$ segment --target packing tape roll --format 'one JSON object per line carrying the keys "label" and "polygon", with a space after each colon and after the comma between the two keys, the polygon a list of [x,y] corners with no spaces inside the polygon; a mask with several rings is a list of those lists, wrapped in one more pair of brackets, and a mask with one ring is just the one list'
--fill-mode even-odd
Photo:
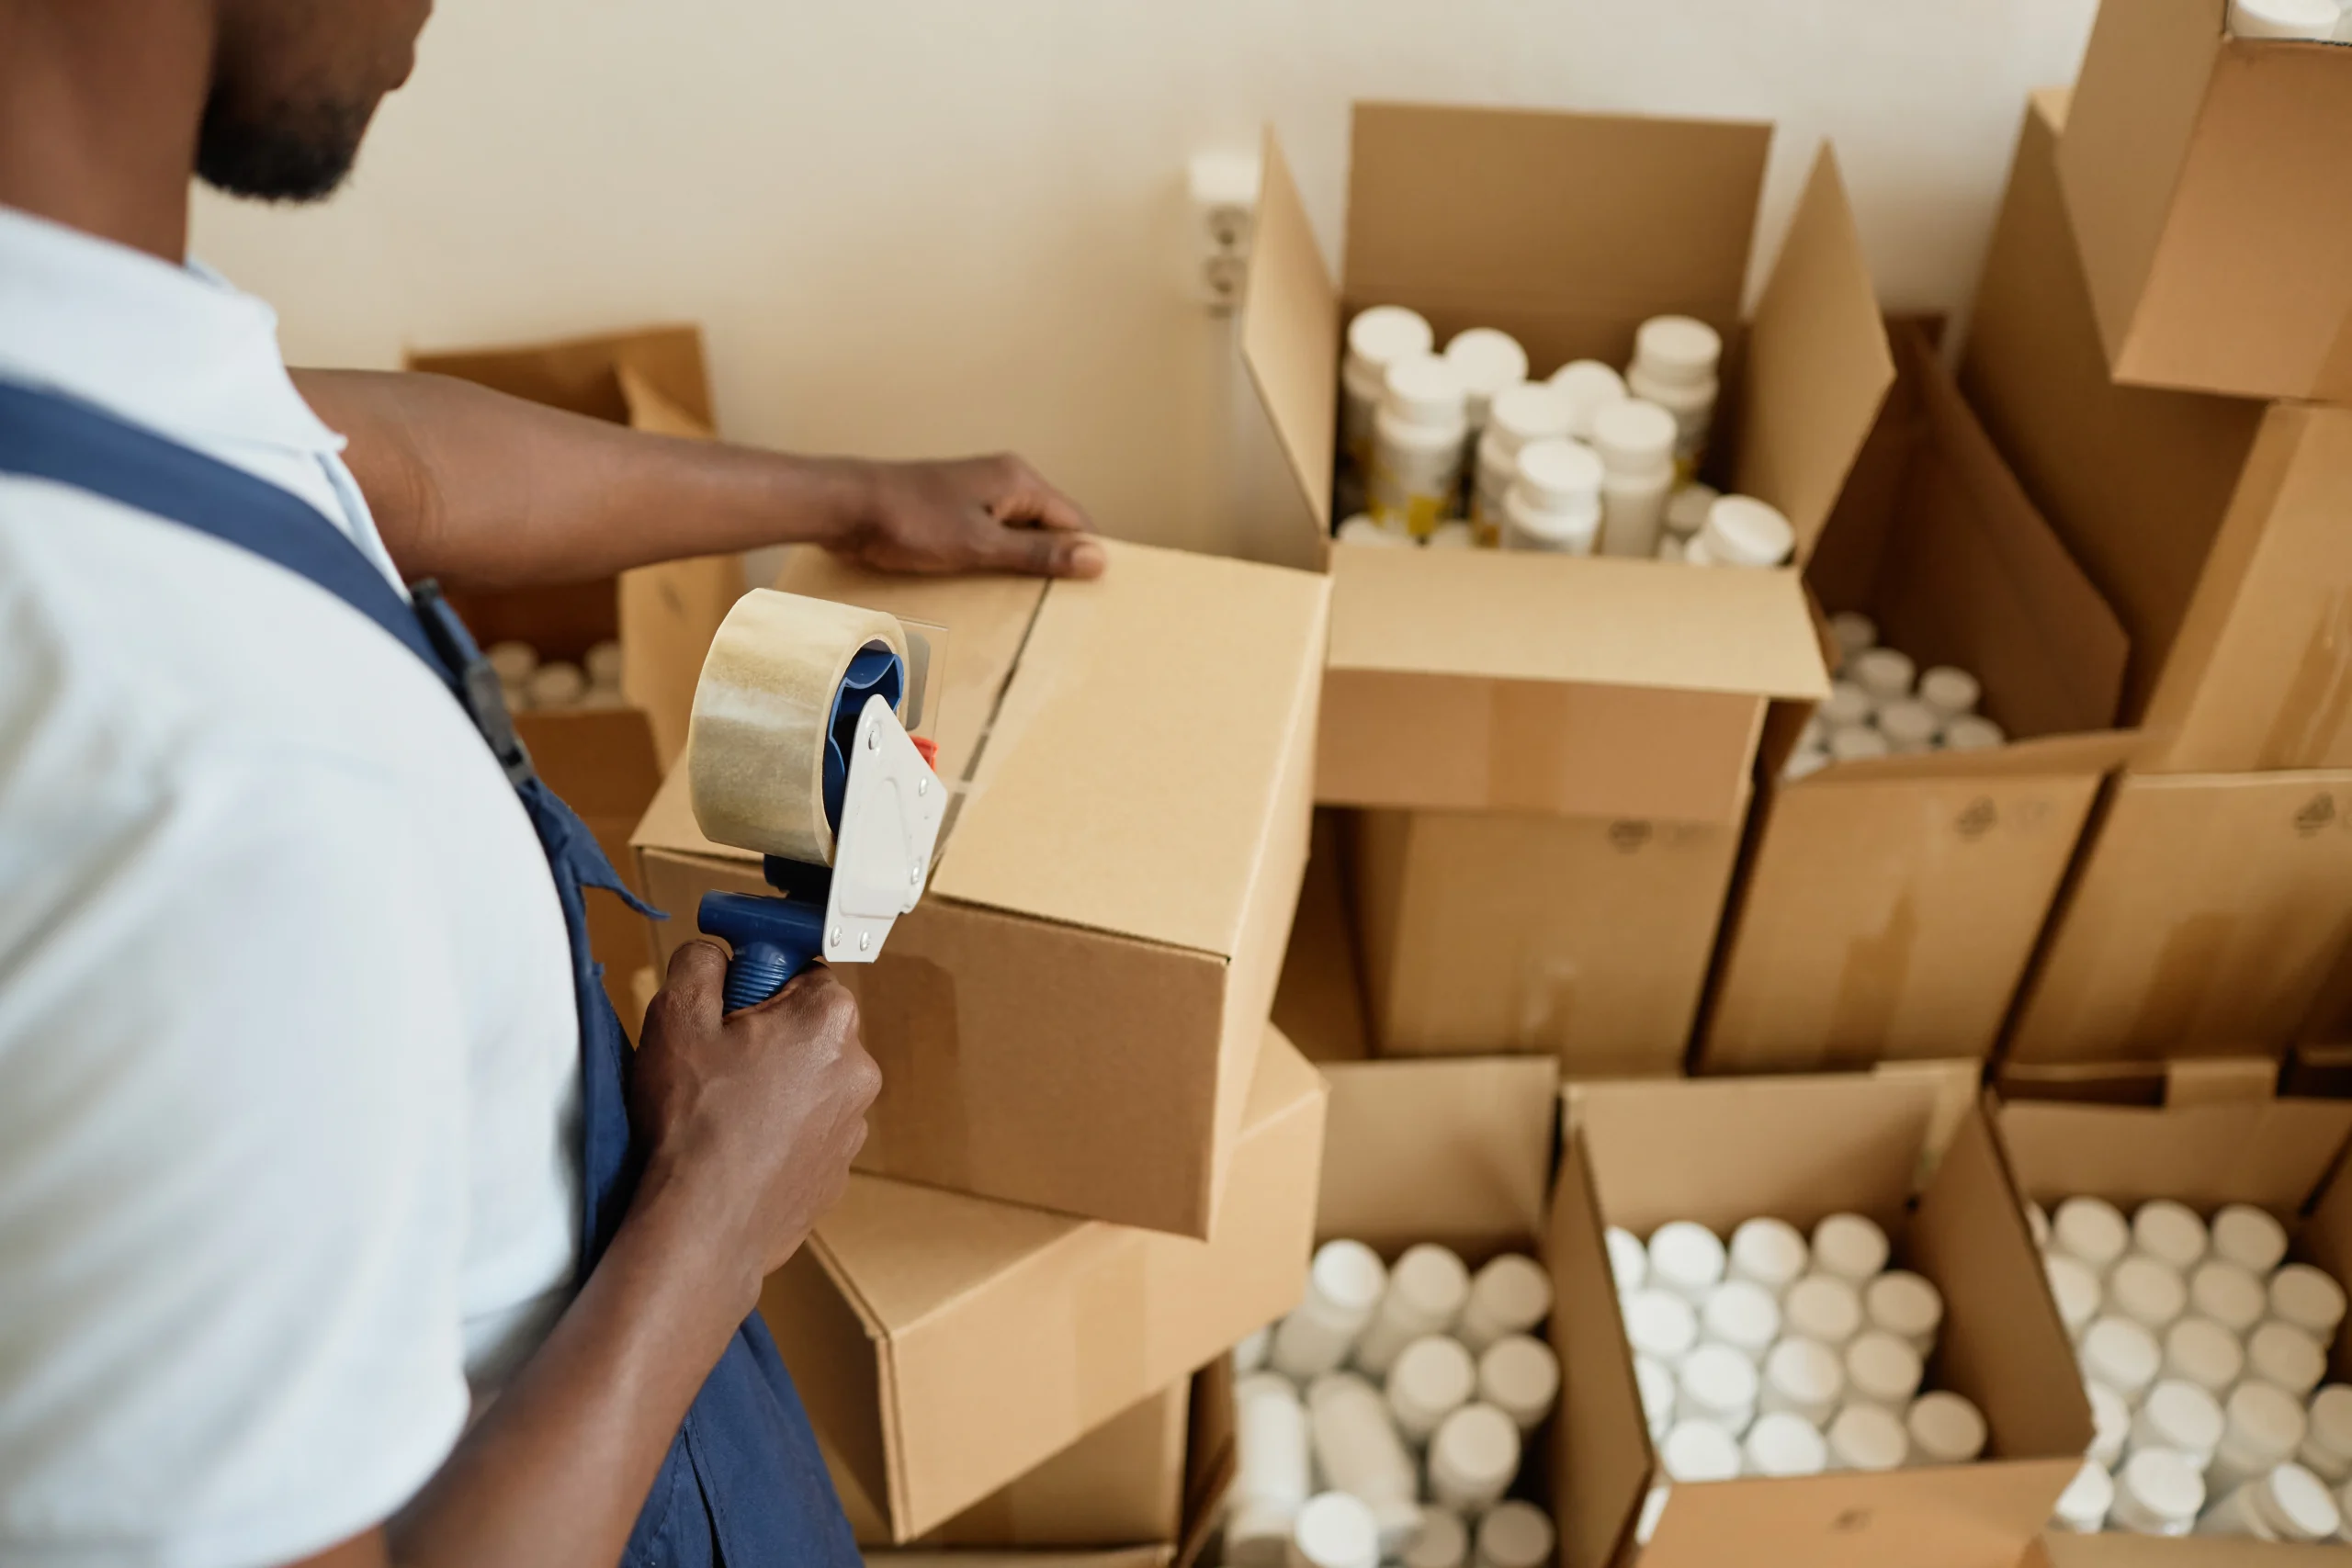
{"label": "packing tape roll", "polygon": [[835,842],[823,805],[824,749],[835,695],[853,657],[877,643],[907,658],[905,633],[894,617],[879,612],[768,590],[752,590],[737,602],[718,628],[703,665],[692,710],[687,747],[691,802],[703,834],[720,844],[814,864],[831,864]]}

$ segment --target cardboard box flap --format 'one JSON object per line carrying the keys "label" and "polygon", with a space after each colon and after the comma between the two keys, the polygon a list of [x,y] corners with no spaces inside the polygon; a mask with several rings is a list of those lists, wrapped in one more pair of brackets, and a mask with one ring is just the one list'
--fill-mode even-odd
{"label": "cardboard box flap", "polygon": [[1654,562],[1604,557],[1575,558],[1511,551],[1466,552],[1450,558],[1442,578],[1413,552],[1349,547],[1334,551],[1335,598],[1329,660],[1331,669],[1722,693],[1813,702],[1827,694],[1826,675],[1792,571],[1691,570]]}
{"label": "cardboard box flap", "polygon": [[1940,751],[1830,764],[1799,781],[1780,786],[1792,789],[1832,788],[1849,784],[1877,784],[1903,780],[2019,778],[2103,773],[2127,764],[2143,748],[2144,735],[2134,730],[2104,730],[2086,735],[2065,735],[2018,741],[1992,750],[1972,752]]}
{"label": "cardboard box flap", "polygon": [[1330,531],[1341,324],[1340,299],[1277,138],[1270,127],[1263,137],[1261,183],[1240,324],[1240,354],[1317,527],[1317,562],[1320,561]]}
{"label": "cardboard box flap", "polygon": [[2191,1535],[2154,1541],[2143,1536],[2122,1532],[2082,1535],[2053,1529],[2039,1540],[2018,1568],[2145,1568],[2159,1557],[2165,1568],[2340,1568],[2345,1555],[2341,1545],[2297,1546],[2233,1538]]}
{"label": "cardboard box flap", "polygon": [[1330,1094],[1317,1229],[1322,1237],[1350,1236],[1391,1252],[1422,1240],[1442,1240],[1473,1253],[1527,1245],[1541,1233],[1558,1112],[1559,1065],[1549,1056],[1409,1060],[1325,1066]]}
{"label": "cardboard box flap", "polygon": [[1638,322],[1661,312],[1694,315],[1728,333],[1736,325],[1772,128],[1768,124],[1362,102],[1353,108],[1343,295],[1350,309],[1393,300],[1429,314],[1442,339],[1468,324],[1495,324],[1519,336],[1541,371],[1579,355],[1624,363]]}
{"label": "cardboard box flap", "polygon": [[1544,1250],[1556,1284],[1550,1336],[1560,1354],[1565,1376],[1574,1380],[1560,1405],[1551,1452],[1552,1487],[1564,1564],[1599,1565],[1616,1562],[1618,1550],[1627,1544],[1657,1466],[1602,1235],[1603,1223],[1588,1156],[1580,1138],[1571,1135],[1562,1158]]}
{"label": "cardboard box flap", "polygon": [[1108,541],[1109,570],[1095,582],[1057,581],[1047,591],[969,783],[963,808],[933,874],[933,895],[1227,956],[1234,953],[1285,785],[1278,761],[1311,717],[1318,690],[1331,588],[1322,575]]}
{"label": "cardboard box flap", "polygon": [[1810,554],[1868,437],[1896,372],[1865,258],[1833,150],[1824,143],[1748,331],[1733,481],[1735,490],[1769,502],[1785,513],[1796,534],[1800,562]]}
{"label": "cardboard box flap", "polygon": [[2283,1213],[2298,1213],[2335,1163],[2352,1132],[2352,1103],[2289,1100],[2177,1106],[2162,1109],[2010,1100],[2000,1111],[2000,1132],[2024,1194],[2047,1202],[2086,1193],[2126,1203],[2160,1196],[2209,1206],[2242,1201]]}
{"label": "cardboard box flap", "polygon": [[410,370],[457,377],[529,400],[618,423],[631,423],[629,405],[616,371],[627,365],[640,382],[706,430],[715,426],[698,328],[676,324],[611,334],[596,334],[548,344],[472,351],[410,353],[404,362]]}

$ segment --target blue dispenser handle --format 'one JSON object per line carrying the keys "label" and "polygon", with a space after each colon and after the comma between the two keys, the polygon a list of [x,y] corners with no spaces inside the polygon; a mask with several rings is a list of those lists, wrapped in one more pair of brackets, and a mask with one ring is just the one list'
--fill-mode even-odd
{"label": "blue dispenser handle", "polygon": [[824,915],[821,905],[808,900],[717,892],[705,895],[697,909],[700,931],[726,941],[732,950],[724,987],[724,1008],[729,1014],[760,1004],[777,993],[790,979],[808,967],[821,950]]}

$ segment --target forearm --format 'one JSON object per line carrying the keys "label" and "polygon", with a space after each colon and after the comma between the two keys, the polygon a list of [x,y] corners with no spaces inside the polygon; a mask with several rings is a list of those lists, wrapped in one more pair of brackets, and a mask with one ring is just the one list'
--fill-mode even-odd
{"label": "forearm", "polygon": [[648,434],[434,375],[299,370],[296,384],[322,420],[350,440],[345,457],[396,563],[408,578],[436,577],[449,587],[489,588],[594,579],[648,562],[794,542],[838,543],[871,504],[872,466],[853,459],[803,458],[712,443]]}
{"label": "forearm", "polygon": [[433,1481],[387,1528],[390,1560],[402,1568],[440,1568],[498,1562],[504,1568],[569,1568],[617,1562],[670,1443],[697,1392],[757,1295],[757,1268],[722,1243],[742,1230],[723,1191],[650,1173],[610,1247],[548,1339],[464,1438]]}

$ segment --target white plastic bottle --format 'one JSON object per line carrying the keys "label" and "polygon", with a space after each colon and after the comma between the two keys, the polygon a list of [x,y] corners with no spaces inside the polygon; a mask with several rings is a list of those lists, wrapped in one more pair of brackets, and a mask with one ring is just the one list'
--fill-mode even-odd
{"label": "white plastic bottle", "polygon": [[2168,1328],[2163,1342],[2163,1376],[2194,1384],[2218,1399],[2224,1397],[2245,1373],[2245,1354],[2242,1340],[2209,1318],[2184,1317]]}
{"label": "white plastic bottle", "polygon": [[2269,1314],[2275,1319],[2302,1331],[2324,1347],[2332,1344],[2346,1314],[2346,1298],[2341,1285],[2325,1272],[2308,1264],[2290,1263],[2277,1270],[2269,1280]]}
{"label": "white plastic bottle", "polygon": [[1305,1408],[1289,1381],[1276,1374],[1258,1373],[1238,1379],[1234,1389],[1236,1472],[1226,1528],[1227,1562],[1238,1565],[1280,1563],[1297,1515],[1308,1497],[1310,1483],[1309,1441]]}
{"label": "white plastic bottle", "polygon": [[1921,755],[1935,749],[1942,732],[1942,722],[1933,708],[1916,698],[1898,698],[1882,705],[1877,710],[1876,722],[1894,755]]}
{"label": "white plastic bottle", "polygon": [[2115,1205],[2094,1197],[2076,1196],[2062,1201],[2052,1214],[2052,1250],[2077,1259],[2103,1280],[2128,1251],[2131,1231]]}
{"label": "white plastic bottle", "polygon": [[2052,1522],[2054,1528],[2073,1533],[2092,1534],[2104,1529],[2115,1497],[2114,1481],[2107,1468],[2088,1459],[2059,1498]]}
{"label": "white plastic bottle", "polygon": [[1895,649],[1883,646],[1865,650],[1851,660],[1849,674],[1879,706],[1911,695],[1917,669],[1909,656]]}
{"label": "white plastic bottle", "polygon": [[1886,1409],[1869,1404],[1849,1404],[1837,1415],[1826,1434],[1832,1471],[1882,1472],[1904,1467],[1909,1456],[1909,1437],[1902,1418]]}
{"label": "white plastic bottle", "polygon": [[1248,1335],[1234,1346],[1231,1354],[1234,1373],[1238,1376],[1244,1376],[1263,1370],[1271,1346],[1272,1325]]}
{"label": "white plastic bottle", "polygon": [[1675,479],[1673,451],[1676,432],[1673,417],[1659,406],[1635,399],[1604,406],[1593,417],[1590,442],[1603,467],[1601,550],[1608,556],[1654,557],[1667,500]]}
{"label": "white plastic bottle", "polygon": [[1398,360],[1388,367],[1384,398],[1374,422],[1374,441],[1369,495],[1371,514],[1384,522],[1400,522],[1415,538],[1424,538],[1457,509],[1467,437],[1466,395],[1455,368],[1435,355],[1421,355]]}
{"label": "white plastic bottle", "polygon": [[1526,382],[1529,361],[1524,348],[1509,334],[1494,328],[1474,327],[1457,333],[1446,344],[1442,356],[1454,367],[1464,388],[1471,440],[1475,443],[1487,423],[1492,400],[1505,389]]}
{"label": "white plastic bottle", "polygon": [[1674,460],[1682,478],[1688,479],[1696,469],[1703,454],[1718,394],[1717,370],[1722,348],[1721,335],[1704,322],[1684,316],[1660,316],[1645,321],[1636,332],[1634,355],[1624,380],[1631,395],[1666,409],[1675,420]]}
{"label": "white plastic bottle", "polygon": [[1468,1529],[1459,1514],[1440,1505],[1424,1505],[1413,1534],[1403,1546],[1398,1558],[1399,1568],[1468,1568],[1470,1543]]}
{"label": "white plastic bottle", "polygon": [[1473,1357],[1458,1341],[1439,1333],[1414,1341],[1397,1357],[1386,1373],[1385,1398],[1398,1432],[1410,1443],[1424,1444],[1446,1416],[1473,1399],[1477,1377]]}
{"label": "white plastic bottle", "polygon": [[1910,1444],[1910,1462],[1918,1465],[1970,1464],[1981,1456],[1988,1437],[1985,1419],[1970,1400],[1951,1391],[1935,1391],[1918,1397],[1905,1416]]}
{"label": "white plastic bottle", "polygon": [[2269,1310],[2267,1295],[2261,1278],[2237,1264],[2218,1258],[2199,1265],[2188,1280],[2190,1310],[2242,1337],[2252,1333]]}
{"label": "white plastic bottle", "polygon": [[2305,1438],[2307,1428],[2304,1408],[2291,1395],[2271,1384],[2248,1380],[2233,1391],[2224,1404],[2224,1428],[2207,1477],[2217,1493],[2229,1491],[2292,1460]]}
{"label": "white plastic bottle", "polygon": [[1843,1213],[1827,1215],[1815,1225],[1811,1242],[1815,1272],[1849,1281],[1858,1289],[1886,1269],[1892,1249],[1885,1231],[1873,1221],[1860,1213]]}
{"label": "white plastic bottle", "polygon": [[1569,437],[1574,406],[1566,392],[1544,383],[1531,383],[1507,389],[1495,397],[1476,446],[1471,519],[1482,543],[1490,546],[1498,541],[1505,499],[1516,473],[1516,454],[1532,443]]}
{"label": "white plastic bottle", "polygon": [[2259,1278],[2267,1278],[2284,1259],[2289,1241],[2284,1226],[2271,1213],[2254,1206],[2241,1203],[2226,1205],[2214,1214],[2210,1226],[2211,1250],[2217,1258],[2235,1265]]}
{"label": "white plastic bottle", "polygon": [[1821,705],[1817,713],[1826,729],[1833,732],[1838,728],[1870,726],[1875,711],[1875,703],[1860,685],[1849,680],[1841,679],[1832,682],[1830,695]]}
{"label": "white plastic bottle", "polygon": [[1659,558],[1671,561],[1686,560],[1689,545],[1705,525],[1708,512],[1721,493],[1707,484],[1692,481],[1679,485],[1669,495],[1664,513],[1658,550]]}
{"label": "white plastic bottle", "polygon": [[2171,1268],[2145,1255],[2132,1255],[2119,1262],[2108,1280],[2108,1303],[2110,1312],[2140,1324],[2153,1334],[2160,1335],[2187,1312],[2188,1291],[2181,1276]]}
{"label": "white plastic bottle", "polygon": [[2077,1342],[2096,1317],[2102,1303],[2102,1290],[2098,1276],[2076,1258],[2054,1253],[2044,1258],[2045,1276],[2070,1340]]}
{"label": "white plastic bottle", "polygon": [[2130,1225],[2133,1250],[2185,1275],[2203,1259],[2209,1246],[2208,1227],[2193,1210],[2173,1200],[2158,1199],[2143,1201],[2135,1211]]}
{"label": "white plastic bottle", "polygon": [[539,664],[525,682],[530,705],[533,709],[563,709],[578,704],[587,693],[587,682],[580,667],[568,661],[557,660]]}
{"label": "white plastic bottle", "polygon": [[1419,1487],[1416,1465],[1394,1423],[1386,1401],[1369,1381],[1354,1372],[1334,1372],[1316,1379],[1306,1389],[1306,1403],[1316,1469],[1327,1486],[1356,1495],[1374,1509],[1384,1529],[1408,1529],[1417,1517]]}
{"label": "white plastic bottle", "polygon": [[1505,496],[1499,544],[1506,549],[1546,551],[1583,556],[1591,554],[1602,523],[1602,468],[1600,457],[1580,443],[1563,439],[1534,442],[1521,448],[1514,458],[1514,479]]}
{"label": "white plastic bottle", "polygon": [[1341,1366],[1374,1312],[1385,1284],[1386,1270],[1377,1255],[1360,1242],[1339,1238],[1318,1247],[1311,1261],[1306,1298],[1277,1325],[1268,1360],[1272,1369],[1301,1383]]}
{"label": "white plastic bottle", "polygon": [[1557,1539],[1551,1518],[1539,1508],[1524,1501],[1510,1500],[1497,1505],[1480,1519],[1476,1532],[1476,1568],[1540,1568],[1551,1561]]}
{"label": "white plastic bottle", "polygon": [[1470,1292],[1455,1328],[1456,1335],[1474,1354],[1482,1353],[1490,1344],[1507,1335],[1532,1333],[1552,1310],[1551,1280],[1541,1266],[1523,1254],[1507,1253],[1489,1260],[1473,1278]]}
{"label": "white plastic bottle", "polygon": [[592,689],[601,689],[617,692],[621,686],[626,662],[622,647],[618,639],[605,638],[592,644],[583,657],[582,667]]}
{"label": "white plastic bottle", "polygon": [[1782,1303],[1784,1326],[1791,1335],[1809,1338],[1836,1349],[1842,1349],[1862,1328],[1862,1312],[1859,1293],[1849,1281],[1817,1271],[1796,1282]]}
{"label": "white plastic bottle", "polygon": [[2281,1388],[2300,1401],[2310,1399],[2326,1372],[2326,1353],[2318,1341],[2301,1329],[2275,1319],[2259,1325],[2245,1342],[2247,1379],[2266,1382]]}
{"label": "white plastic bottle", "polygon": [[1722,495],[1710,505],[1704,525],[1686,547],[1685,559],[1691,565],[1766,569],[1779,566],[1789,560],[1794,547],[1793,530],[1784,516],[1770,504],[1745,495]]}
{"label": "white plastic bottle", "polygon": [[2197,1534],[2251,1538],[2264,1541],[2291,1544],[2315,1544],[2335,1540],[2344,1523],[2335,1497],[2318,1477],[2300,1464],[2281,1465],[2265,1476],[2244,1483],[2224,1495],[2209,1509],[2196,1526]]}
{"label": "white plastic bottle", "polygon": [[1708,1420],[1737,1438],[1753,1420],[1759,1393],[1759,1382],[1756,1366],[1736,1351],[1723,1346],[1703,1343],[1686,1359],[1679,1371],[1677,1412],[1678,1421]]}
{"label": "white plastic bottle", "polygon": [[1678,1369],[1698,1343],[1697,1314],[1686,1299],[1667,1291],[1649,1287],[1620,1299],[1628,1342],[1635,1354],[1655,1360],[1670,1371]]}
{"label": "white plastic bottle", "polygon": [[2352,1478],[2352,1385],[2333,1383],[2320,1389],[2308,1405],[2306,1436],[2299,1450],[2297,1461],[2331,1485],[2341,1486]]}
{"label": "white plastic bottle", "polygon": [[1932,1353],[1944,1314],[1943,1297],[1932,1282],[1913,1271],[1897,1269],[1883,1273],[1864,1286],[1863,1302],[1866,1321],[1872,1326],[1906,1341],[1923,1357]]}
{"label": "white plastic bottle", "polygon": [[2204,1505],[2207,1488],[2190,1460],[2167,1450],[2149,1450],[2133,1454],[2116,1476],[2116,1495],[2109,1519],[2117,1530],[2144,1535],[2174,1537],[2188,1534]]}
{"label": "white plastic bottle", "polygon": [[1766,1356],[1759,1382],[1758,1408],[1761,1413],[1782,1413],[1796,1416],[1817,1428],[1826,1427],[1844,1397],[1846,1382],[1842,1361],[1836,1352],[1819,1343],[1801,1338],[1782,1338]]}
{"label": "white plastic bottle", "polygon": [[1430,1439],[1428,1479],[1435,1501],[1466,1513],[1478,1514],[1499,1501],[1518,1472],[1521,1450],[1519,1429],[1510,1417],[1490,1405],[1473,1403],[1450,1415]]}
{"label": "white plastic bottle", "polygon": [[2093,1418],[2094,1437],[2087,1457],[2111,1472],[2120,1467],[2133,1417],[2131,1407],[2118,1393],[2096,1382],[2086,1384]]}
{"label": "white plastic bottle", "polygon": [[1920,673],[1917,686],[1917,697],[1935,712],[1939,721],[1945,723],[1973,711],[1981,694],[1981,688],[1975,677],[1964,670],[1952,666],[1934,666]]}
{"label": "white plastic bottle", "polygon": [[1353,546],[1413,548],[1419,543],[1398,523],[1394,525],[1385,524],[1365,513],[1357,513],[1343,520],[1337,527],[1335,536],[1340,543]]}
{"label": "white plastic bottle", "polygon": [[1358,1498],[1340,1491],[1330,1491],[1310,1499],[1296,1517],[1287,1559],[1289,1568],[1378,1568],[1381,1554],[1378,1527],[1373,1510]]}
{"label": "white plastic bottle", "polygon": [[2184,1381],[2165,1381],[2157,1382],[2135,1416],[2127,1451],[2135,1452],[2144,1449],[2161,1449],[2188,1455],[2201,1470],[2211,1463],[2222,1439],[2226,1421],[2221,1406],[2205,1390]]}
{"label": "white plastic bottle", "polygon": [[1744,1222],[1734,1231],[1727,1249],[1726,1278],[1745,1280],[1764,1289],[1777,1300],[1806,1272],[1810,1264],[1810,1251],[1802,1233],[1783,1220],[1762,1215]]}
{"label": "white plastic bottle", "polygon": [[2227,11],[2229,33],[2241,39],[2318,41],[2335,41],[2343,12],[2329,0],[2230,0]]}
{"label": "white plastic bottle", "polygon": [[1381,1300],[1355,1348],[1355,1363],[1374,1377],[1385,1376],[1404,1347],[1421,1337],[1448,1331],[1468,1298],[1469,1274],[1459,1256],[1444,1246],[1422,1242],[1406,1249],[1391,1267]]}
{"label": "white plastic bottle", "polygon": [[1561,1381],[1559,1360],[1550,1346],[1525,1335],[1512,1335],[1494,1342],[1477,1360],[1476,1398],[1508,1414],[1523,1432],[1532,1430],[1550,1414],[1557,1400]]}
{"label": "white plastic bottle", "polygon": [[505,687],[524,687],[539,663],[537,649],[526,642],[509,639],[491,644],[483,654]]}
{"label": "white plastic bottle", "polygon": [[1645,1287],[1647,1281],[1647,1251],[1640,1238],[1623,1227],[1610,1226],[1604,1229],[1604,1242],[1617,1292],[1623,1297]]}
{"label": "white plastic bottle", "polygon": [[1892,754],[1886,738],[1873,727],[1866,725],[1843,726],[1831,731],[1828,739],[1827,750],[1832,761],[1851,762],[1884,758]]}
{"label": "white plastic bottle", "polygon": [[1650,1284],[1677,1293],[1697,1307],[1722,1280],[1728,1261],[1724,1244],[1709,1229],[1691,1221],[1674,1221],[1658,1227],[1648,1242]]}
{"label": "white plastic bottle", "polygon": [[1843,658],[1848,660],[1877,645],[1879,638],[1878,627],[1872,616],[1860,611],[1844,611],[1832,615],[1829,619],[1831,632]]}
{"label": "white plastic bottle", "polygon": [[1637,1355],[1634,1359],[1637,1388],[1643,1407],[1645,1425],[1654,1442],[1661,1440],[1672,1425],[1677,1382],[1674,1373],[1667,1365],[1649,1357]]}
{"label": "white plastic bottle", "polygon": [[1659,1467],[1667,1478],[1666,1483],[1652,1487],[1636,1525],[1636,1543],[1646,1545],[1654,1534],[1674,1484],[1735,1480],[1741,1473],[1742,1457],[1737,1440],[1720,1427],[1702,1420],[1677,1424],[1658,1445]]}
{"label": "white plastic bottle", "polygon": [[2132,1320],[2109,1314],[2094,1321],[2078,1347],[2083,1371],[2088,1380],[2105,1384],[2135,1406],[2154,1383],[2162,1362],[2161,1348],[2147,1329]]}
{"label": "white plastic bottle", "polygon": [[1478,547],[1477,534],[1469,523],[1458,519],[1440,523],[1422,543],[1425,547],[1433,550],[1465,550]]}
{"label": "white plastic bottle", "polygon": [[1742,1442],[1743,1473],[1752,1476],[1782,1478],[1822,1474],[1827,1467],[1828,1456],[1826,1440],[1815,1427],[1792,1414],[1779,1412],[1759,1416]]}
{"label": "white plastic bottle", "polygon": [[1567,434],[1580,440],[1590,441],[1595,419],[1601,409],[1626,400],[1629,395],[1624,380],[1613,367],[1598,360],[1584,359],[1566,363],[1549,378],[1549,384],[1568,398],[1573,420]]}
{"label": "white plastic bottle", "polygon": [[1350,321],[1343,367],[1341,432],[1343,455],[1360,474],[1368,474],[1372,463],[1376,415],[1385,391],[1385,373],[1392,362],[1431,353],[1435,337],[1429,322],[1418,313],[1400,306],[1382,305],[1362,310]]}
{"label": "white plastic bottle", "polygon": [[1998,749],[2006,744],[2007,737],[2000,726],[1978,715],[1964,715],[1951,720],[1945,727],[1942,735],[1943,749],[1953,751],[1976,751]]}
{"label": "white plastic bottle", "polygon": [[1733,1349],[1758,1365],[1781,1334],[1781,1314],[1773,1295],[1759,1286],[1744,1280],[1727,1280],[1710,1292],[1701,1309],[1702,1337]]}
{"label": "white plastic bottle", "polygon": [[1925,1373],[1922,1357],[1906,1340],[1875,1329],[1858,1336],[1844,1350],[1845,1381],[1849,1403],[1871,1404],[1900,1416],[1917,1396]]}

